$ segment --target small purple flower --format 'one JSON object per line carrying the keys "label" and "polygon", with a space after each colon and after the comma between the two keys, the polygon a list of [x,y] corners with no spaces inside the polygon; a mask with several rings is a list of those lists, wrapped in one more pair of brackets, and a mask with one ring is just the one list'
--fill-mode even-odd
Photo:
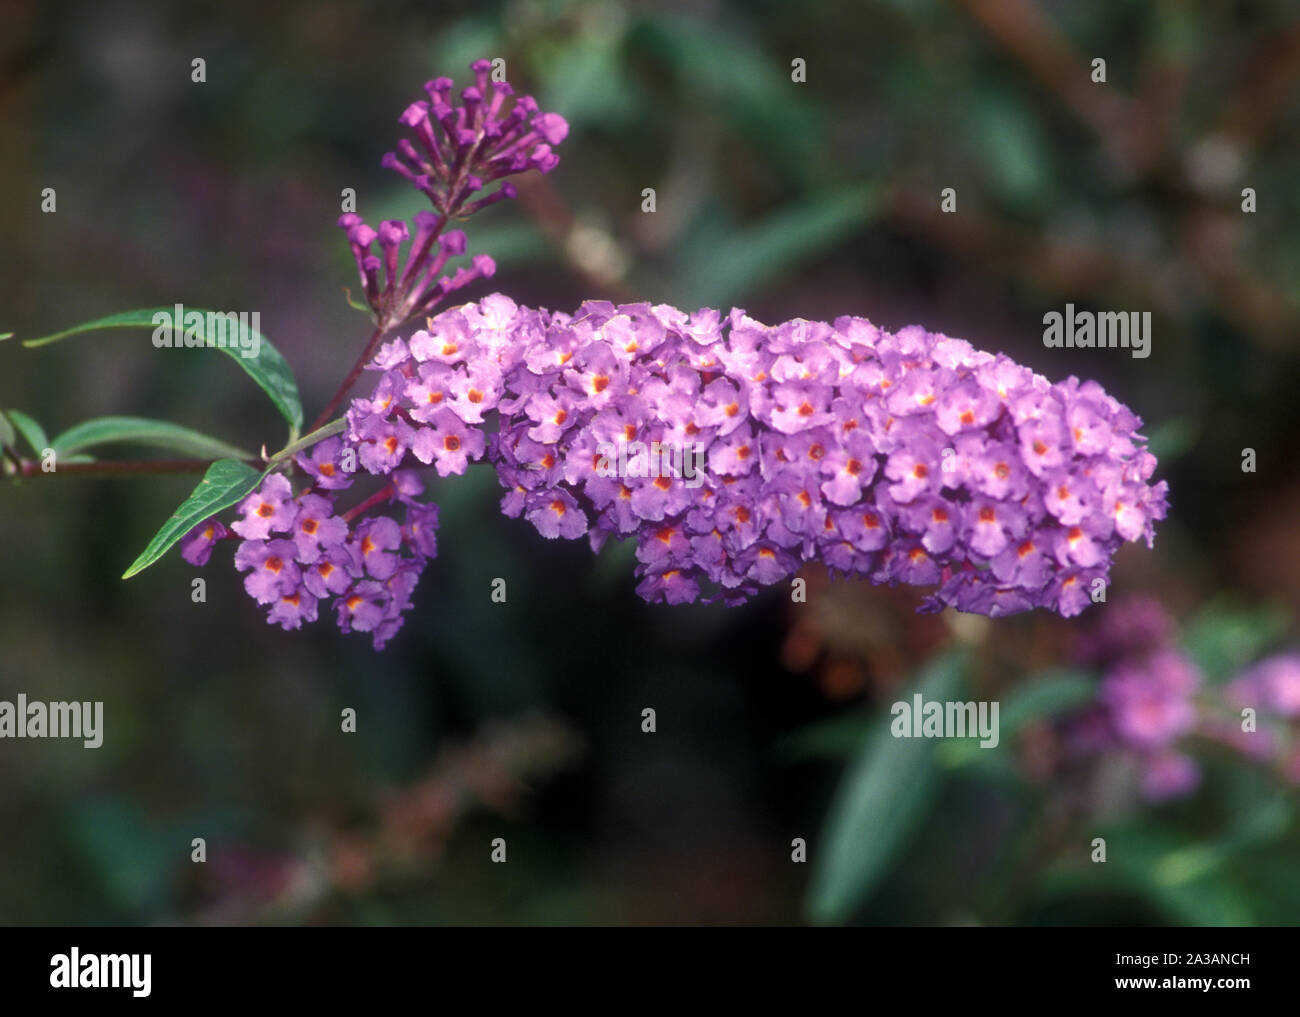
{"label": "small purple flower", "polygon": [[403,530],[403,537],[416,553],[426,558],[434,558],[437,554],[437,542],[436,535],[439,519],[439,510],[436,504],[411,503],[407,505],[406,524]]}
{"label": "small purple flower", "polygon": [[249,572],[244,581],[246,591],[260,604],[269,604],[282,597],[290,595],[298,589],[301,581],[301,572],[294,560],[296,548],[293,542],[285,539],[270,540],[247,540],[240,544],[235,556],[236,570]]}
{"label": "small purple flower", "polygon": [[239,510],[243,518],[232,524],[231,529],[245,540],[265,540],[273,533],[289,533],[296,510],[291,485],[283,474],[273,473],[268,476],[259,489],[248,496],[240,503]]}
{"label": "small purple flower", "polygon": [[343,519],[333,515],[333,507],[330,501],[318,495],[303,495],[298,502],[298,511],[292,525],[292,538],[297,549],[297,560],[301,563],[311,563],[317,560],[323,550],[342,544],[348,537],[348,525]]}
{"label": "small purple flower", "polygon": [[371,631],[377,628],[385,618],[389,596],[383,584],[377,580],[363,580],[355,585],[350,593],[336,601],[336,611],[338,623],[341,630],[346,633],[353,631]]}
{"label": "small purple flower", "polygon": [[355,454],[352,460],[352,473],[344,470],[344,443],[338,436],[325,439],[314,446],[306,453],[299,453],[295,458],[296,463],[312,478],[313,486],[325,490],[339,490],[349,488],[354,481],[355,461]]}
{"label": "small purple flower", "polygon": [[286,630],[297,630],[303,622],[315,622],[318,615],[318,599],[305,589],[295,589],[292,593],[282,596],[273,603],[268,614],[268,621],[279,625]]}
{"label": "small purple flower", "polygon": [[356,555],[351,548],[345,545],[338,545],[324,549],[315,561],[303,568],[303,587],[319,600],[329,596],[342,594],[349,588],[353,580],[362,574]]}
{"label": "small purple flower", "polygon": [[394,520],[386,516],[378,516],[365,519],[356,526],[352,539],[353,555],[367,574],[381,580],[391,577],[398,567],[399,559],[395,552],[401,543],[402,537],[400,526]]}
{"label": "small purple flower", "polygon": [[574,539],[586,533],[588,526],[586,517],[574,498],[566,491],[555,489],[548,491],[540,491],[526,499],[525,516],[535,527],[541,535],[549,539],[560,537]]}
{"label": "small purple flower", "polygon": [[430,421],[432,426],[419,428],[414,434],[412,450],[417,459],[426,464],[432,463],[441,477],[465,473],[470,459],[479,459],[484,452],[485,440],[482,430],[467,424],[450,409],[443,409],[434,414]]}
{"label": "small purple flower", "polygon": [[373,415],[359,417],[350,432],[350,438],[357,443],[359,462],[369,472],[379,474],[389,473],[399,465],[415,439],[415,433],[405,421],[399,419],[391,420]]}
{"label": "small purple flower", "polygon": [[206,564],[217,541],[226,537],[228,531],[216,518],[210,518],[194,528],[181,541],[181,552],[184,559],[193,565],[202,566]]}

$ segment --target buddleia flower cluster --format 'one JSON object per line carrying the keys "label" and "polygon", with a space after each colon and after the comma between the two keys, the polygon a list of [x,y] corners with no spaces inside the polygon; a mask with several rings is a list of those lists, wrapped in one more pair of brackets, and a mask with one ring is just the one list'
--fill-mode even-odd
{"label": "buddleia flower cluster", "polygon": [[[1095,582],[1105,582],[1113,553],[1126,541],[1153,538],[1153,522],[1165,516],[1165,485],[1149,483],[1156,463],[1136,432],[1139,419],[1094,383],[1052,383],[1005,357],[976,351],[969,343],[912,327],[891,334],[860,318],[764,325],[739,310],[686,313],[665,305],[586,303],[573,315],[526,308],[499,294],[443,313],[409,338],[386,345],[370,366],[382,374],[372,394],[351,404],[348,435],[366,469],[384,474],[412,458],[447,476],[486,456],[505,487],[504,514],[526,517],[544,537],[586,537],[596,550],[611,536],[636,540],[640,595],[673,604],[711,598],[737,603],[814,561],[873,582],[935,587],[927,604],[999,616],[1042,606],[1071,617],[1088,605]],[[612,450],[621,444],[649,449],[694,448],[705,470],[699,479],[664,470],[641,476],[614,476]],[[495,412],[497,427],[488,434],[487,414]]]}
{"label": "buddleia flower cluster", "polygon": [[[215,542],[232,534],[242,539],[233,555],[236,570],[245,573],[244,586],[249,595],[268,610],[268,621],[288,630],[316,621],[323,608],[332,610],[342,631],[371,632],[375,649],[381,649],[400,627],[424,565],[437,554],[438,506],[418,501],[424,485],[412,471],[396,471],[387,487],[351,511],[336,513],[336,494],[352,485],[355,473],[345,469],[350,454],[335,437],[296,457],[299,467],[312,478],[312,484],[296,494],[284,474],[274,473],[237,507],[241,517],[227,529],[211,519],[182,540],[182,555],[194,565],[206,564]],[[388,514],[361,515],[375,507],[400,505],[404,510],[401,524]]]}
{"label": "buddleia flower cluster", "polygon": [[[1195,660],[1181,647],[1176,622],[1159,602],[1146,596],[1128,596],[1109,605],[1096,623],[1080,634],[1076,647],[1077,662],[1101,676],[1095,701],[1061,720],[1067,762],[1093,759],[1118,751],[1136,764],[1140,792],[1149,800],[1164,800],[1187,795],[1200,786],[1201,768],[1189,750],[1196,738],[1216,741],[1255,762],[1275,768],[1287,780],[1300,783],[1300,740],[1296,739],[1300,715],[1300,653],[1286,652],[1262,658],[1222,685],[1207,685]],[[1243,710],[1251,713],[1250,723],[1243,723]]]}
{"label": "buddleia flower cluster", "polygon": [[[589,301],[572,313],[522,307],[501,293],[429,316],[449,294],[493,271],[485,254],[451,273],[446,263],[467,251],[463,232],[442,232],[448,221],[516,193],[508,180],[482,198],[482,188],[514,172],[553,169],[565,122],[488,78],[490,64],[481,60],[459,106],[451,105],[449,79],[436,79],[401,118],[414,135],[384,160],[429,198],[435,209],[416,216],[414,236],[398,221],[371,229],[353,214],[342,218],[380,338],[365,367],[379,376],[370,392],[350,402],[336,447],[365,472],[392,478],[423,465],[445,479],[487,459],[504,487],[503,513],[527,519],[545,538],[585,538],[596,551],[611,537],[635,541],[637,592],[649,602],[742,601],[815,561],[842,575],[927,588],[923,609],[954,608],[998,617],[1040,607],[1073,617],[1104,589],[1115,552],[1127,541],[1153,540],[1153,525],[1166,514],[1166,484],[1151,482],[1156,464],[1139,433],[1140,419],[1094,382],[1053,383],[1008,358],[914,325],[891,333],[860,317],[766,325],[743,312]],[[410,600],[414,564],[393,590],[380,625],[388,635]],[[393,581],[370,571],[353,538],[341,561],[353,583]],[[288,505],[287,479],[274,473],[244,506],[261,504]],[[261,546],[239,552],[240,566],[266,569]],[[307,468],[314,482],[292,499],[320,497],[320,477]],[[397,524],[379,531],[391,553]],[[361,628],[354,616],[339,608],[340,625]],[[272,621],[300,617],[274,605]],[[421,318],[423,326],[410,333],[399,325]],[[431,556],[410,545],[420,564]]]}

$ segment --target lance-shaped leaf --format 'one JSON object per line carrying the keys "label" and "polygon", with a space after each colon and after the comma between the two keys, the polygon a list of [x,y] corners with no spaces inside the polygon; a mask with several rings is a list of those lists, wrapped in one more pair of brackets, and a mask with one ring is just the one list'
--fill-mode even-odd
{"label": "lance-shaped leaf", "polygon": [[41,456],[46,448],[50,447],[46,433],[40,424],[32,418],[21,411],[11,409],[4,412],[13,427],[26,441],[36,455]]}
{"label": "lance-shaped leaf", "polygon": [[261,472],[238,460],[222,459],[212,464],[199,484],[185,501],[155,535],[141,554],[123,575],[123,579],[131,578],[155,562],[174,544],[200,522],[239,501],[255,489],[267,471]]}
{"label": "lance-shaped leaf", "polygon": [[[225,336],[224,326],[242,328],[242,324],[227,321],[224,313],[192,308],[185,312],[186,319],[192,314],[202,315],[202,324],[195,327],[184,328],[184,322],[173,323],[174,307],[160,307],[129,311],[107,316],[38,338],[23,341],[24,347],[40,347],[80,333],[115,328],[159,328],[171,323],[175,333],[168,337],[172,345],[185,345],[184,339],[191,336],[202,345],[221,350],[233,359],[264,391],[295,432],[302,427],[303,415],[299,393],[293,373],[286,360],[264,335],[255,329],[248,329],[245,335],[250,347],[257,350],[256,356],[245,356],[250,350],[239,343],[227,341],[220,346],[218,336]],[[223,328],[207,336],[209,321]]]}
{"label": "lance-shaped leaf", "polygon": [[[813,870],[806,904],[814,921],[833,922],[845,920],[876,886],[902,847],[923,820],[938,791],[941,773],[935,757],[937,739],[892,736],[890,714],[882,714],[874,733],[842,781],[833,801],[819,845],[812,850]],[[937,658],[927,667],[915,689],[926,703],[950,701],[961,684],[967,659],[959,650]]]}
{"label": "lance-shaped leaf", "polygon": [[127,443],[168,449],[198,458],[223,459],[254,459],[252,454],[202,433],[170,422],[137,417],[112,416],[91,419],[78,424],[58,435],[51,445],[61,457],[84,449],[106,444]]}

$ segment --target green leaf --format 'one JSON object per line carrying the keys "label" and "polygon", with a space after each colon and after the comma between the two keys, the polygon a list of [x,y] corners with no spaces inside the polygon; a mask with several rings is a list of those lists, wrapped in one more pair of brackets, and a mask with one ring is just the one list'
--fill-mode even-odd
{"label": "green leaf", "polygon": [[[791,87],[789,61],[773,61],[761,41],[749,32],[683,15],[657,12],[634,17],[628,28],[621,63],[647,63],[653,66],[656,96],[667,86],[675,99],[709,111],[709,119],[724,121],[734,137],[754,154],[761,153],[765,166],[786,176],[798,192],[823,191],[840,154],[828,158],[828,139],[834,136],[822,105],[809,99],[802,86]],[[643,89],[637,88],[643,120],[652,122],[657,113]]]}
{"label": "green leaf", "polygon": [[1042,208],[1051,200],[1054,150],[1049,144],[1041,126],[1042,120],[1035,115],[1024,94],[998,85],[987,84],[977,87],[961,118],[969,152],[980,164],[992,191],[1013,210],[1034,211]]}
{"label": "green leaf", "polygon": [[879,718],[856,711],[848,711],[802,727],[781,738],[774,749],[782,759],[792,761],[815,758],[843,758],[852,755],[878,727]]}
{"label": "green leaf", "polygon": [[[238,345],[216,345],[219,336],[225,337],[224,331],[207,338],[206,330],[210,315],[220,313],[192,308],[186,310],[186,318],[191,313],[204,315],[203,323],[197,327],[184,329],[183,336],[193,336],[230,356],[265,392],[293,429],[300,429],[303,421],[301,402],[293,372],[279,351],[257,330],[249,330],[250,341],[256,344],[257,356],[244,356],[245,350]],[[111,315],[45,336],[22,341],[25,347],[40,347],[76,334],[105,329],[135,327],[156,329],[161,325],[154,317],[165,313],[171,321],[174,309],[169,307],[134,310]],[[173,336],[172,341],[179,344],[180,338]]]}
{"label": "green leaf", "polygon": [[11,448],[15,446],[17,435],[12,425],[4,413],[0,411],[0,449]]}
{"label": "green leaf", "polygon": [[21,411],[10,409],[5,412],[12,424],[27,442],[37,456],[41,456],[46,448],[50,447],[47,436],[42,426],[32,418]]}
{"label": "green leaf", "polygon": [[1184,648],[1196,662],[1211,683],[1229,679],[1265,652],[1287,630],[1287,613],[1281,608],[1242,608],[1220,601],[1205,608],[1184,630],[1182,640]]}
{"label": "green leaf", "polygon": [[1197,442],[1202,426],[1198,419],[1191,417],[1174,417],[1150,429],[1147,446],[1149,452],[1164,464],[1182,458]]}
{"label": "green leaf", "polygon": [[[845,920],[886,873],[897,852],[922,821],[938,790],[940,773],[934,756],[939,739],[894,737],[890,731],[891,715],[881,715],[877,729],[842,781],[830,810],[818,851],[814,851],[814,865],[806,908],[814,921],[833,922]],[[967,666],[967,656],[958,650],[938,657],[927,667],[916,688],[925,701],[950,701],[960,686]]]}
{"label": "green leaf", "polygon": [[1002,737],[1015,734],[1028,722],[1055,716],[1091,701],[1097,694],[1097,682],[1091,675],[1080,671],[1056,671],[1033,678],[1019,686],[1007,697],[1000,710],[999,726]]}
{"label": "green leaf", "polygon": [[858,186],[821,198],[783,207],[752,227],[736,231],[721,242],[692,243],[684,260],[678,287],[684,305],[702,305],[724,308],[752,293],[787,269],[824,252],[865,226],[875,206],[875,190],[869,187]]}
{"label": "green leaf", "polygon": [[278,462],[288,458],[298,452],[315,445],[329,437],[343,432],[347,426],[346,417],[339,417],[297,440],[292,442],[271,456],[270,460]]}
{"label": "green leaf", "polygon": [[129,443],[169,449],[199,458],[221,459],[225,458],[244,459],[256,458],[251,453],[194,430],[170,422],[145,418],[112,416],[88,420],[68,429],[54,439],[52,446],[61,456],[95,446],[113,443]]}
{"label": "green leaf", "polygon": [[[1097,690],[1096,679],[1084,672],[1058,671],[1046,673],[1031,679],[1010,691],[1000,702],[997,727],[999,747],[1005,745],[1029,722],[1057,715],[1093,700]],[[1004,753],[988,752],[975,738],[956,738],[943,741],[936,751],[936,758],[942,767],[952,770],[974,766],[985,777],[1007,777],[1015,774]]]}
{"label": "green leaf", "polygon": [[123,579],[130,578],[154,563],[174,544],[199,523],[242,499],[254,489],[269,470],[261,472],[240,461],[223,459],[212,464],[202,480],[186,500],[155,535],[146,548],[123,575]]}

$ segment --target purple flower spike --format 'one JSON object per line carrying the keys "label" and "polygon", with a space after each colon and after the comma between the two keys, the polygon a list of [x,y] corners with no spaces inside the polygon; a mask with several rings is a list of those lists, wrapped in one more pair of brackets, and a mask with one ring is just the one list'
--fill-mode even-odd
{"label": "purple flower spike", "polygon": [[[635,536],[641,595],[674,603],[702,595],[737,604],[758,586],[784,582],[810,560],[871,581],[935,587],[924,606],[1005,615],[1041,606],[1071,617],[1101,597],[1114,552],[1127,540],[1153,539],[1154,522],[1165,516],[1165,483],[1149,483],[1155,464],[1136,432],[1138,418],[1093,383],[1051,383],[1007,359],[914,326],[893,335],[857,318],[765,326],[740,311],[685,313],[667,306],[589,302],[572,315],[525,308],[496,294],[435,316],[407,342],[409,356],[387,355],[371,365],[385,372],[372,397],[355,400],[348,416],[366,468],[386,473],[410,455],[448,477],[486,452],[505,490],[502,512],[526,518],[547,538],[585,536],[595,549],[611,536]],[[393,412],[414,424],[409,440],[392,441]],[[374,442],[388,442],[392,456],[375,454]],[[486,440],[493,411],[498,431]]]}

